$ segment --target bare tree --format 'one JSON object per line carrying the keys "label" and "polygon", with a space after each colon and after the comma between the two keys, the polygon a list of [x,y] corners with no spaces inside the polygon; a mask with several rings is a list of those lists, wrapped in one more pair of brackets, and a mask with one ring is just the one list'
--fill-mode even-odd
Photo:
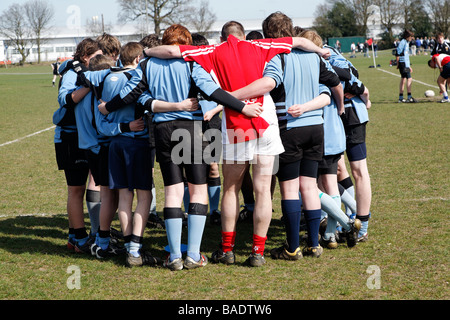
{"label": "bare tree", "polygon": [[393,27],[401,22],[403,17],[401,13],[401,8],[398,0],[374,0],[374,4],[380,8],[380,21],[382,26],[386,28],[389,38],[393,39]]}
{"label": "bare tree", "polygon": [[23,6],[27,20],[35,40],[37,46],[38,56],[38,63],[42,62],[41,61],[41,46],[44,40],[43,36],[45,32],[50,26],[50,24],[54,16],[54,11],[53,6],[46,1],[42,0],[31,0],[27,2]]}
{"label": "bare tree", "polygon": [[31,40],[31,32],[27,22],[24,7],[18,4],[13,4],[4,11],[0,17],[0,35],[4,36],[8,41],[8,45],[13,47],[19,52],[22,57],[20,64],[23,65],[30,52]]}
{"label": "bare tree", "polygon": [[[110,33],[112,29],[112,25],[110,24],[106,24],[105,25],[103,16],[102,14],[100,18],[97,16],[94,16],[91,18],[86,19],[85,30],[86,28],[86,33],[91,36],[96,37],[104,33]],[[100,22],[99,19],[101,20]]]}
{"label": "bare tree", "polygon": [[131,21],[135,21],[141,18],[147,20],[148,19],[154,24],[154,32],[159,36],[163,27],[170,25],[175,21],[183,24],[184,18],[193,13],[188,10],[185,10],[188,4],[189,0],[117,0],[120,6],[121,10],[119,14],[119,19]]}
{"label": "bare tree", "polygon": [[434,27],[436,32],[443,32],[447,37],[450,32],[450,0],[427,0],[427,6],[431,14],[433,23],[434,23]]}
{"label": "bare tree", "polygon": [[189,25],[191,25],[196,31],[204,36],[207,36],[208,32],[216,20],[216,15],[210,10],[209,6],[209,2],[206,0],[202,0],[198,8],[193,8],[193,13],[190,17]]}
{"label": "bare tree", "polygon": [[371,13],[369,10],[370,6],[374,5],[375,0],[342,0],[348,7],[353,8],[355,15],[355,19],[356,23],[359,27],[360,28],[359,33],[360,34],[365,36],[367,32],[368,27],[367,27],[369,16],[370,18]]}

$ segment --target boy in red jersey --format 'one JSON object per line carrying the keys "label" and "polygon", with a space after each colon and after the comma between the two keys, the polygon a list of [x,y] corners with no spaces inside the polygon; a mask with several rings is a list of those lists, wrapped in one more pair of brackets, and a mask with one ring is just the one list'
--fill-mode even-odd
{"label": "boy in red jersey", "polygon": [[438,85],[440,89],[440,93],[443,94],[443,99],[440,101],[441,103],[450,102],[446,88],[446,82],[450,76],[450,55],[444,54],[436,54],[432,56],[432,59],[428,61],[428,65],[432,68],[437,68],[440,70],[440,74],[437,80]]}

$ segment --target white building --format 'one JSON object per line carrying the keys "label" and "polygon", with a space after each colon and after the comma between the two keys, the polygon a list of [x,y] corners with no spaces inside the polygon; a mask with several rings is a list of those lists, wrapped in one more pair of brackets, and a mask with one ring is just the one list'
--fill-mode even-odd
{"label": "white building", "polygon": [[[87,37],[93,37],[93,35],[88,33],[84,27],[69,27],[65,26],[52,28],[45,37],[46,38],[41,45],[41,61],[56,61],[57,58],[67,58],[72,57],[78,43],[83,39]],[[117,24],[112,26],[108,33],[118,37],[121,43],[126,43],[130,41],[138,41],[145,36],[139,29],[136,24]],[[0,38],[0,61],[11,60],[13,64],[21,61],[21,56],[17,50],[10,45],[7,49],[3,45],[8,43],[7,39]],[[210,44],[214,44],[220,42],[220,34],[223,24],[228,21],[216,21],[211,29],[211,35],[209,39]],[[244,28],[247,33],[254,30],[262,32],[262,20],[247,20],[243,21],[238,21],[243,24]],[[312,26],[313,18],[293,18],[294,25],[307,28]],[[37,48],[34,44],[30,49],[31,51],[26,60],[28,62],[36,62],[38,59]],[[195,32],[192,28],[190,31]]]}

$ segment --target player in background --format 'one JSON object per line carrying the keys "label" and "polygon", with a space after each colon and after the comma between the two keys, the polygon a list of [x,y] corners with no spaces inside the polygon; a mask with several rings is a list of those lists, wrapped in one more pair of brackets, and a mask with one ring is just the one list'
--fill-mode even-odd
{"label": "player in background", "polygon": [[444,98],[439,102],[446,103],[450,101],[448,95],[446,88],[446,84],[450,76],[450,54],[442,54],[437,54],[433,55],[431,59],[428,62],[429,67],[439,69],[440,73],[439,78],[438,76],[437,83],[439,87],[440,91]]}
{"label": "player in background", "polygon": [[[402,39],[398,45],[396,53],[397,67],[400,73],[401,78],[399,86],[399,98],[398,102],[401,103],[407,102],[408,103],[415,103],[416,101],[412,96],[412,78],[411,74],[413,70],[410,63],[409,52],[409,44],[413,38],[414,34],[409,30],[405,30],[402,35]],[[405,84],[407,91],[407,99],[404,99],[404,90]]]}

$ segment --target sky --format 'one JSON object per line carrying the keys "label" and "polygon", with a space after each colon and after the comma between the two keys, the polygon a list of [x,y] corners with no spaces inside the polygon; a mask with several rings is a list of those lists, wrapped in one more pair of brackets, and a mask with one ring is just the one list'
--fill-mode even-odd
{"label": "sky", "polygon": [[[231,20],[260,19],[261,21],[271,13],[279,10],[292,18],[313,17],[317,5],[327,2],[324,0],[282,0],[278,1],[270,0],[208,0],[210,10],[216,14],[217,20]],[[117,14],[119,10],[119,6],[115,0],[47,0],[47,1],[53,5],[55,11],[54,26],[66,26],[75,12],[79,12],[81,16],[81,23],[84,24],[86,20],[95,16],[99,17],[103,14],[105,22],[113,24],[117,21]],[[12,4],[16,3],[23,4],[27,0],[1,0],[0,5],[0,14]],[[198,4],[201,0],[196,0]]]}

